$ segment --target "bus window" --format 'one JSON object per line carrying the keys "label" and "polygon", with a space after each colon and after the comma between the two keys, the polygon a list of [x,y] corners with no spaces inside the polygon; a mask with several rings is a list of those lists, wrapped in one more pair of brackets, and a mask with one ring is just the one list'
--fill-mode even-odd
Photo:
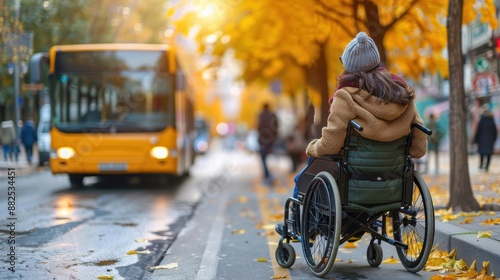
{"label": "bus window", "polygon": [[97,76],[93,74],[71,74],[57,80],[55,95],[55,113],[58,119],[57,127],[62,131],[73,132],[79,131],[83,132],[93,128],[105,131],[112,125],[116,132],[145,131],[158,131],[164,129],[168,126],[173,126],[174,96],[173,85],[171,77],[167,75],[156,75],[149,72],[123,72],[115,74],[101,74]]}

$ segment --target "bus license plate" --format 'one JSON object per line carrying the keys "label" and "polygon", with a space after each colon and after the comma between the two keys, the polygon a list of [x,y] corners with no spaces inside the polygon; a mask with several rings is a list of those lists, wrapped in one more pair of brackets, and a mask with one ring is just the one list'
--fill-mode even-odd
{"label": "bus license plate", "polygon": [[99,171],[127,171],[128,166],[127,163],[100,163],[99,166]]}

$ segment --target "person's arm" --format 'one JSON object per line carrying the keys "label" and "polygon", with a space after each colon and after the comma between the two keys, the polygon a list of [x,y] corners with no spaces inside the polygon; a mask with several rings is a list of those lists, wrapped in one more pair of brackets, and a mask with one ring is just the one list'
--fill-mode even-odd
{"label": "person's arm", "polygon": [[330,113],[328,117],[327,126],[322,129],[322,134],[320,139],[312,140],[306,148],[306,154],[311,157],[320,157],[324,155],[339,154],[342,147],[343,147],[349,121],[356,117],[353,107],[353,102],[352,98],[348,92],[344,90],[338,90],[335,94],[330,107]]}
{"label": "person's arm", "polygon": [[494,130],[493,129],[494,137],[494,141],[496,141],[498,135],[498,131],[495,123],[493,120],[493,124]]}
{"label": "person's arm", "polygon": [[481,123],[482,119],[481,119],[476,127],[476,129],[473,140],[473,144],[477,144],[479,140],[480,132],[482,124]]}
{"label": "person's arm", "polygon": [[[426,154],[427,150],[427,136],[425,133],[418,129],[414,129],[411,142],[412,146],[410,148],[409,152],[412,157],[416,158],[420,158],[424,156]],[[414,102],[411,103],[414,103],[409,105],[414,107],[413,108],[414,112],[415,110],[415,115],[413,121],[412,119],[412,124],[417,123],[424,125],[424,123],[422,119],[418,113],[416,106]]]}

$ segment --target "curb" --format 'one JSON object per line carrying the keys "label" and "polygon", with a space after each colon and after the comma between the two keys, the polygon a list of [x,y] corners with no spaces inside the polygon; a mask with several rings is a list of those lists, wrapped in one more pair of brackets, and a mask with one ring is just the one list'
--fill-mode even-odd
{"label": "curb", "polygon": [[477,238],[477,231],[472,231],[450,224],[441,222],[436,220],[434,244],[436,246],[441,250],[450,252],[454,249],[456,249],[456,260],[463,259],[470,266],[475,259],[476,263],[476,270],[481,271],[484,261],[489,261],[489,269],[488,274],[500,275],[500,249],[500,244],[499,240],[488,238]]}

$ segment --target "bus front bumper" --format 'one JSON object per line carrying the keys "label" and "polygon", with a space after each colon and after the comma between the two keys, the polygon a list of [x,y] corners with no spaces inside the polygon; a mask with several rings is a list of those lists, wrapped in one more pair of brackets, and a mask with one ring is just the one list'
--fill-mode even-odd
{"label": "bus front bumper", "polygon": [[50,167],[53,174],[59,174],[63,173],[72,174],[92,174],[96,175],[105,174],[177,174],[178,166],[176,158],[159,159],[137,160],[126,160],[120,159],[93,161],[87,158],[85,161],[76,159],[70,159],[50,158]]}

